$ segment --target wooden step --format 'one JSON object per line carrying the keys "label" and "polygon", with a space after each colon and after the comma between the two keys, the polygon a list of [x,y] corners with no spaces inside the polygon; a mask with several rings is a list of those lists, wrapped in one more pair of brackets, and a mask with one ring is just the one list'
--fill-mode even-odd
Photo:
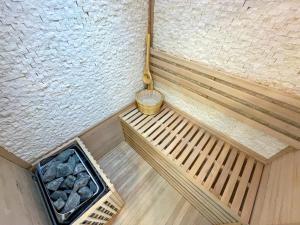
{"label": "wooden step", "polygon": [[154,116],[145,116],[135,108],[129,110],[120,116],[122,125],[126,139],[132,147],[188,200],[204,215],[214,224],[234,223],[239,221],[248,225],[254,204],[264,166],[264,163],[257,158],[244,151],[238,146],[236,146],[188,119],[170,106],[164,106],[160,112]]}

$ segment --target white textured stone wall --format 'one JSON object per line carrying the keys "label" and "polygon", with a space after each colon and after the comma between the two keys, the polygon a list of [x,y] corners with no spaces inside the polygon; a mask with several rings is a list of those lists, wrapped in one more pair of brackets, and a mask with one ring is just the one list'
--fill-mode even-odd
{"label": "white textured stone wall", "polygon": [[300,95],[300,0],[200,0],[155,0],[155,7],[154,36],[154,47],[185,58],[201,62],[213,67],[229,72],[237,76],[249,79],[265,85],[281,89]]}
{"label": "white textured stone wall", "polygon": [[142,0],[93,0],[89,1],[77,0],[0,0],[0,144],[25,160],[30,161],[112,114],[134,100],[134,93],[142,87],[141,77],[144,59],[144,41],[147,19],[147,4]]}

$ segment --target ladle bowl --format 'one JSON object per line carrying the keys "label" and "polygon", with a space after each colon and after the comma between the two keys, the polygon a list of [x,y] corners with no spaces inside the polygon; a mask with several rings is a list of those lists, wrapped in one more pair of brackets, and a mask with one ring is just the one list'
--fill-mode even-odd
{"label": "ladle bowl", "polygon": [[136,94],[136,101],[138,109],[144,114],[149,115],[154,115],[158,113],[163,103],[164,98],[162,94],[159,91],[155,90],[142,90]]}

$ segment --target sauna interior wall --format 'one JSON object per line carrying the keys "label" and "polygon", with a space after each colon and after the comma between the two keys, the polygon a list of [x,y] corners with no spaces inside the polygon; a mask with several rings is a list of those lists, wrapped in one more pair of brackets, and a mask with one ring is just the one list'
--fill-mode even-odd
{"label": "sauna interior wall", "polygon": [[[223,71],[233,76],[239,77],[290,93],[300,95],[300,27],[299,23],[300,17],[300,2],[292,0],[284,1],[255,0],[251,1],[238,0],[234,1],[209,0],[205,1],[192,0],[188,1],[170,1],[156,0],[154,10],[154,40],[153,47],[179,57],[195,61],[214,69]],[[286,144],[257,129],[251,127],[213,108],[182,94],[179,90],[157,83],[156,87],[166,95],[166,100],[210,126],[224,133],[243,144],[268,158],[284,148]]]}
{"label": "sauna interior wall", "polygon": [[134,100],[134,93],[142,87],[141,77],[144,61],[144,43],[147,20],[147,3],[141,0],[107,1],[103,0],[93,1],[54,0],[47,1],[31,0],[22,1],[5,0],[0,0],[0,145],[27,161],[31,161],[51,149],[106,118]]}

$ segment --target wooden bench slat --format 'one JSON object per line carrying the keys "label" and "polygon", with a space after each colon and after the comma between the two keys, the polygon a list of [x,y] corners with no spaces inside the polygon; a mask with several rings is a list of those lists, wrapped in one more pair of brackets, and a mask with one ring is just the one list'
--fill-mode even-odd
{"label": "wooden bench slat", "polygon": [[193,126],[189,133],[182,139],[180,143],[174,150],[171,155],[172,159],[176,159],[178,155],[183,149],[193,136],[197,131],[199,129],[195,126]]}
{"label": "wooden bench slat", "polygon": [[224,144],[224,141],[220,140],[219,139],[211,154],[205,163],[205,164],[196,178],[197,182],[202,183],[207,174],[209,174],[209,170],[216,159]]}
{"label": "wooden bench slat", "polygon": [[206,158],[211,150],[212,150],[214,145],[217,141],[217,138],[214,136],[212,136],[202,152],[201,151],[200,155],[193,165],[188,173],[192,175],[193,176],[195,176],[203,162]]}
{"label": "wooden bench slat", "polygon": [[235,211],[239,211],[243,198],[245,194],[251,173],[255,162],[254,159],[250,158],[248,160],[241,178],[237,189],[232,203],[231,208],[235,210]]}
{"label": "wooden bench slat", "polygon": [[208,141],[211,135],[209,133],[205,133],[203,137],[197,146],[196,146],[194,150],[188,159],[184,164],[183,166],[186,171],[189,169],[190,169],[190,167],[194,161],[203,149],[205,145]]}
{"label": "wooden bench slat", "polygon": [[169,110],[166,108],[164,109],[158,114],[153,117],[145,124],[140,129],[139,127],[139,132],[142,133],[144,132],[154,124],[155,124],[156,120],[157,121],[166,114]]}
{"label": "wooden bench slat", "polygon": [[238,179],[239,174],[242,168],[245,158],[245,154],[241,152],[240,151],[238,158],[231,174],[229,178],[228,182],[224,191],[222,195],[221,200],[222,201],[226,203],[229,203],[231,197],[233,193],[234,188]]}
{"label": "wooden bench slat", "polygon": [[144,137],[148,137],[151,134],[158,128],[169,118],[174,114],[174,111],[170,110],[172,111],[170,111],[163,116],[159,121],[159,123],[156,123],[149,129],[144,133],[143,134]]}
{"label": "wooden bench slat", "polygon": [[166,136],[170,134],[170,132],[184,119],[181,116],[175,115],[178,116],[175,120],[171,125],[166,127],[164,132],[160,134],[160,135],[157,139],[152,142],[154,146],[158,145]]}
{"label": "wooden bench slat", "polygon": [[227,160],[225,165],[215,186],[213,191],[217,196],[221,195],[221,192],[225,182],[230,172],[230,170],[238,153],[235,149],[232,149],[229,155],[228,160]]}
{"label": "wooden bench slat", "polygon": [[228,155],[230,149],[230,145],[226,143],[222,150],[222,151],[216,162],[214,163],[213,167],[208,176],[207,180],[205,181],[204,185],[209,191],[213,184],[225,160],[227,155]]}
{"label": "wooden bench slat", "polygon": [[139,117],[139,118],[132,122],[131,121],[131,126],[135,126],[139,123],[146,118],[147,118],[148,115],[143,114],[143,115]]}
{"label": "wooden bench slat", "polygon": [[164,150],[164,154],[170,154],[172,150],[173,151],[175,147],[181,140],[189,131],[192,127],[193,125],[190,123],[188,123],[186,127],[179,133],[167,148]]}
{"label": "wooden bench slat", "polygon": [[141,116],[144,115],[140,112],[137,113],[129,118],[127,121],[129,123],[131,123]]}
{"label": "wooden bench slat", "polygon": [[152,140],[156,138],[161,132],[165,130],[165,128],[169,126],[177,117],[178,115],[176,114],[174,114],[171,116],[165,121],[164,122],[157,130],[147,137],[147,139],[151,141]]}
{"label": "wooden bench slat", "polygon": [[171,134],[160,144],[159,145],[160,148],[163,149],[167,146],[170,142],[181,130],[188,122],[188,120],[187,119],[183,119]]}
{"label": "wooden bench slat", "polygon": [[196,144],[203,135],[205,131],[203,130],[205,129],[200,129],[198,132],[191,141],[188,145],[184,150],[182,154],[180,155],[178,159],[176,159],[175,163],[178,165],[182,164],[183,162],[191,151],[192,151]]}
{"label": "wooden bench slat", "polygon": [[254,206],[255,198],[256,195],[258,190],[259,185],[263,170],[263,166],[261,163],[257,163],[256,166],[251,183],[246,197],[245,202],[241,215],[241,221],[245,223],[245,222],[250,220],[250,217]]}
{"label": "wooden bench slat", "polygon": [[126,120],[133,116],[134,115],[138,113],[139,113],[138,109],[135,108],[135,109],[131,111],[127,114],[124,116],[124,120]]}

